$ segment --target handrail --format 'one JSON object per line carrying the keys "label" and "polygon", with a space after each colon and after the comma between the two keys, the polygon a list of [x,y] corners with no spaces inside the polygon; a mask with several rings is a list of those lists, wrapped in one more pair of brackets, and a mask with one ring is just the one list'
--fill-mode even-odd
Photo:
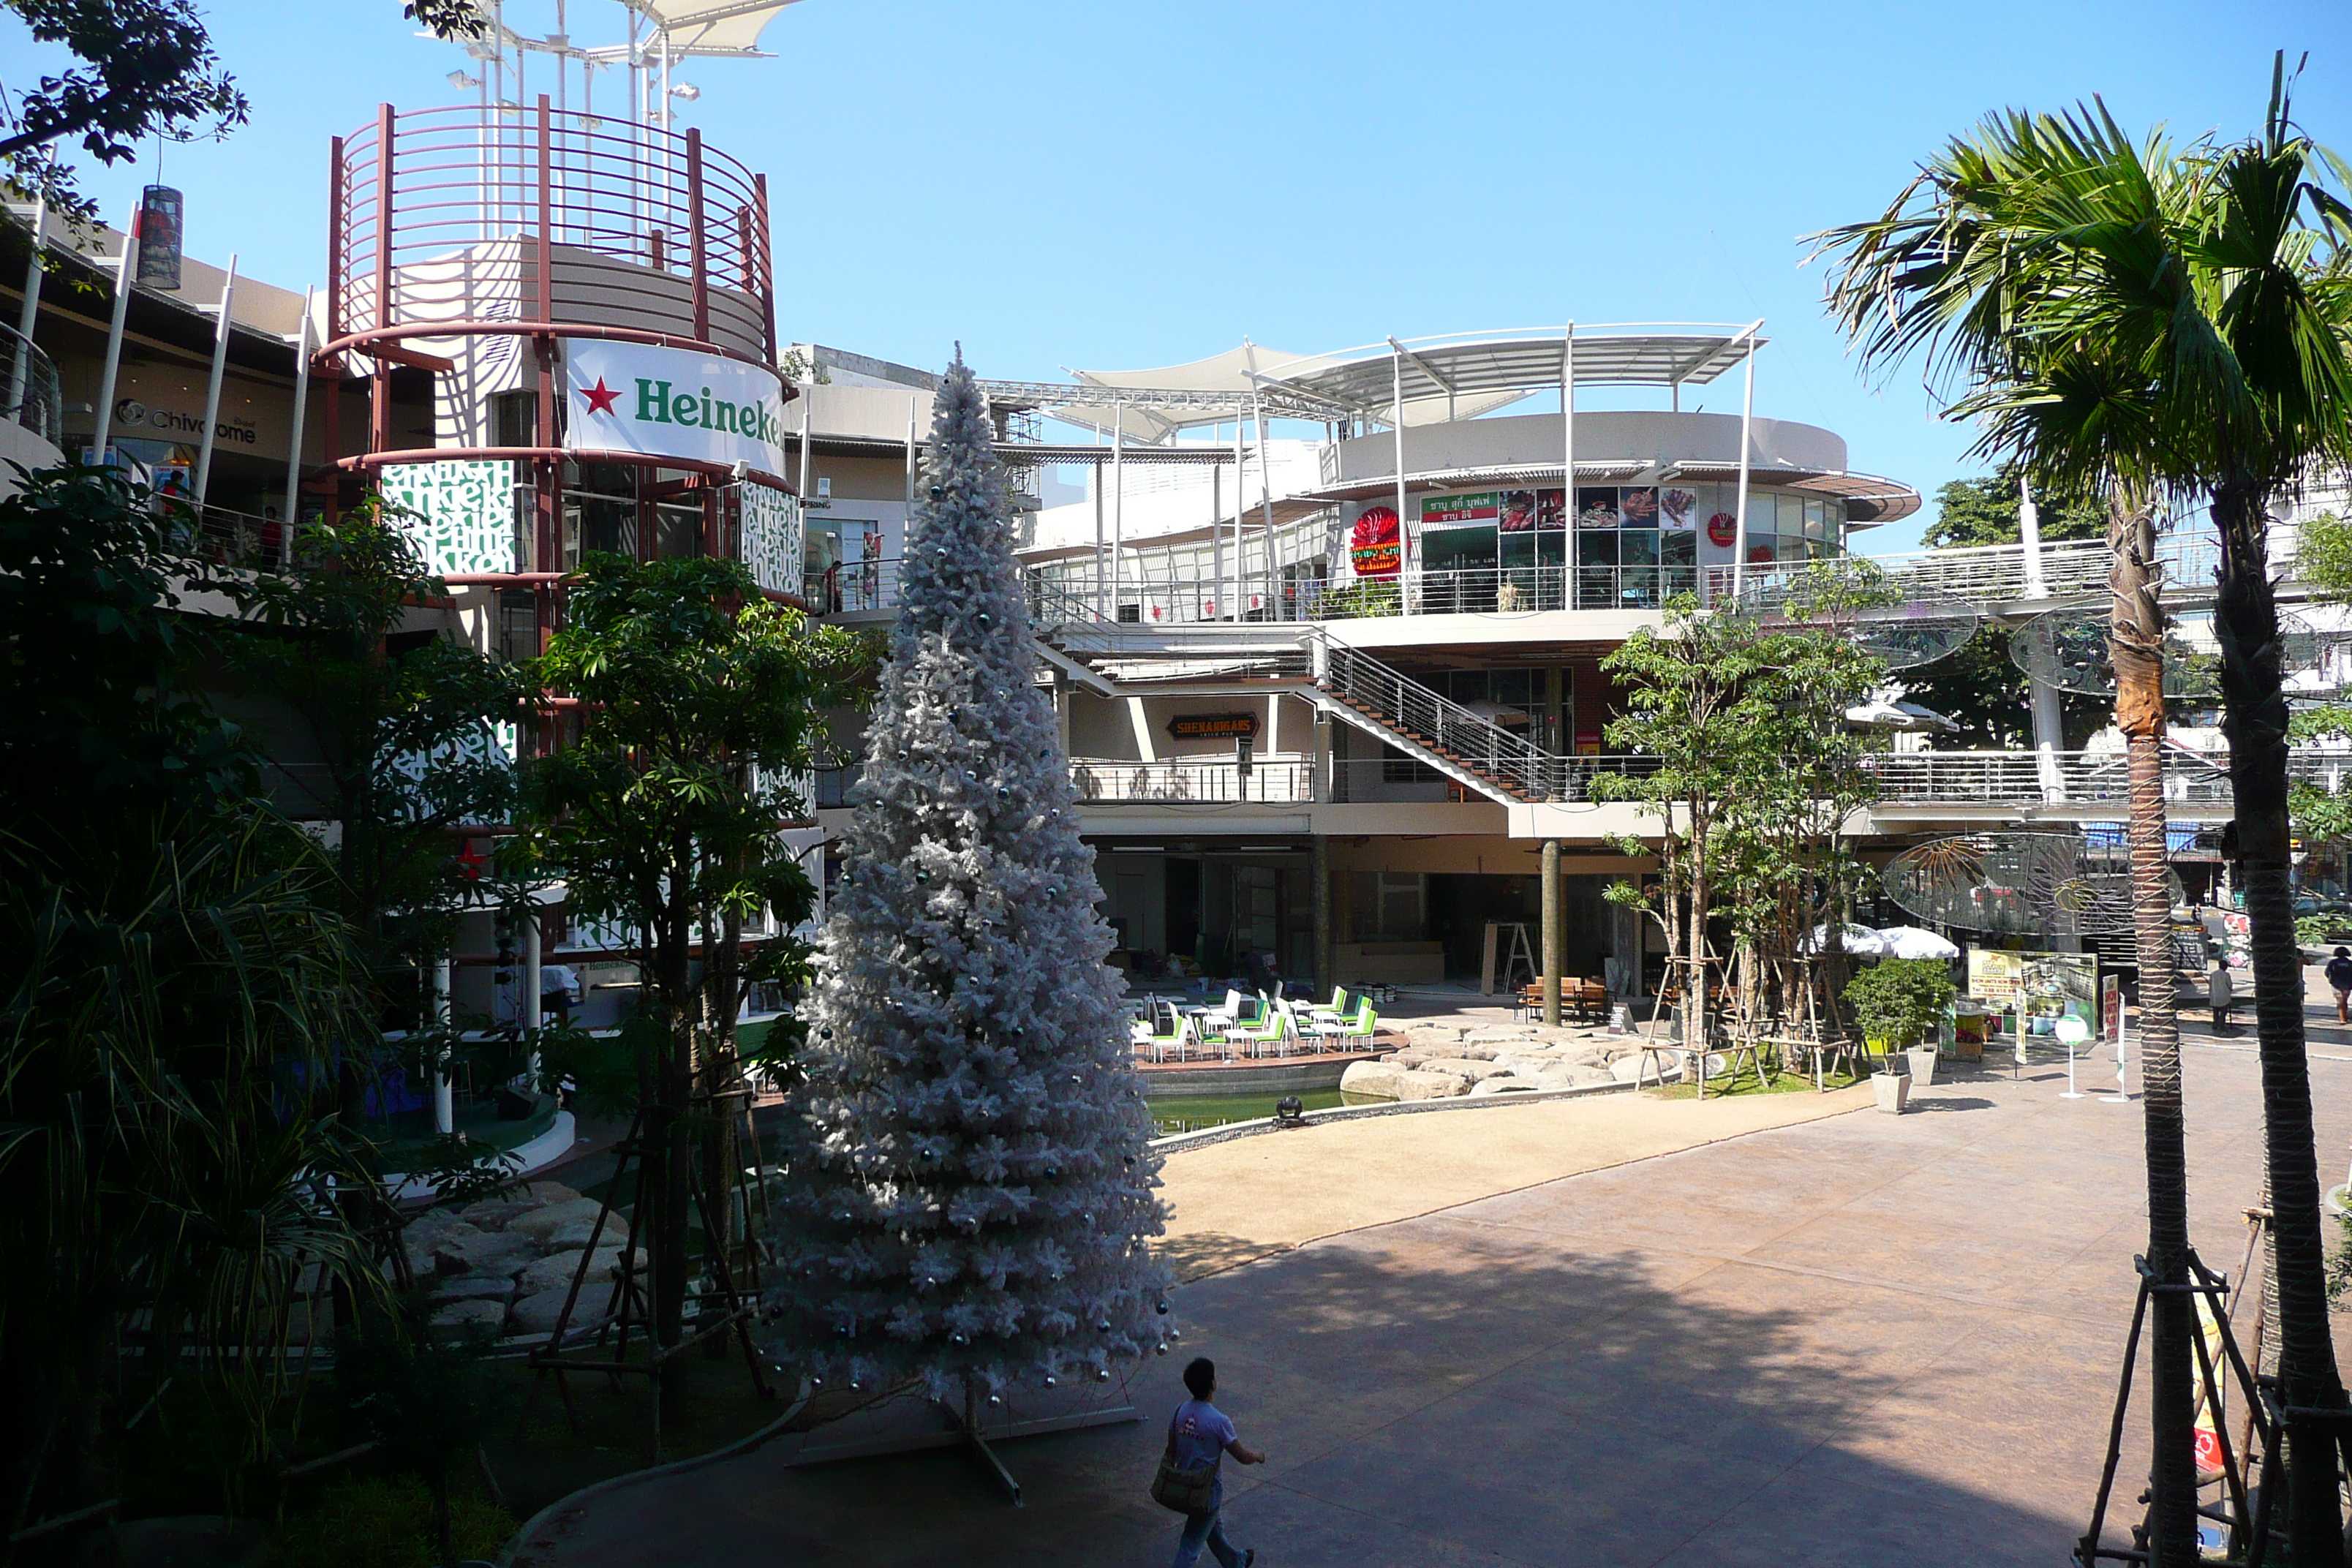
{"label": "handrail", "polygon": [[1369,714],[1436,756],[1523,802],[1560,798],[1566,787],[1566,759],[1545,750],[1354,648],[1323,637],[1325,672],[1318,682],[1328,693]]}

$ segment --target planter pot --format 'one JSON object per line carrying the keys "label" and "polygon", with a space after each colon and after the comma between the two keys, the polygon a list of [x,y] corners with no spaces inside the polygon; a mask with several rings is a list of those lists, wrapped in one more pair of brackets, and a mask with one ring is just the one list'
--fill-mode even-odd
{"label": "planter pot", "polygon": [[1901,1114],[1905,1111],[1912,1080],[1906,1076],[1892,1072],[1882,1072],[1874,1076],[1872,1080],[1876,1096],[1877,1110],[1891,1114]]}
{"label": "planter pot", "polygon": [[1909,1047],[1905,1054],[1908,1058],[1914,1089],[1923,1089],[1933,1086],[1939,1054],[1933,1046]]}

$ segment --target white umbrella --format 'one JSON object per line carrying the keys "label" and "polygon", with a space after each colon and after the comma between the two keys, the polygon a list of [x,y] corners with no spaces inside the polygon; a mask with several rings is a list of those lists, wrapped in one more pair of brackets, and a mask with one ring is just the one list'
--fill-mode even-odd
{"label": "white umbrella", "polygon": [[1914,926],[1898,926],[1879,930],[1875,934],[1884,949],[1883,956],[1899,959],[1955,959],[1960,956],[1960,950],[1951,942],[1930,931]]}
{"label": "white umbrella", "polygon": [[1803,945],[1802,951],[1808,954],[1817,952],[1833,943],[1849,955],[1874,958],[1888,956],[1881,933],[1870,928],[1851,922],[1836,927],[1836,936],[1832,935],[1832,928],[1826,924],[1815,927]]}

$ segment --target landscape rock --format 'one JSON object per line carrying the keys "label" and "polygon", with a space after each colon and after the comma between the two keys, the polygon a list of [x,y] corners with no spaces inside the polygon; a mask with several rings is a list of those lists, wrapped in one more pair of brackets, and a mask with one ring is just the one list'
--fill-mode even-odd
{"label": "landscape rock", "polygon": [[535,1180],[510,1189],[511,1195],[541,1206],[577,1200],[583,1194],[563,1184],[553,1180]]}
{"label": "landscape rock", "polygon": [[[586,1247],[596,1230],[595,1218],[593,1216],[563,1226],[543,1238],[543,1245],[548,1251],[578,1249]],[[627,1235],[626,1216],[616,1214],[606,1220],[596,1238],[600,1247],[618,1245]]]}
{"label": "landscape rock", "polygon": [[1409,1043],[1414,1046],[1434,1046],[1450,1047],[1461,1041],[1465,1029],[1462,1026],[1414,1024],[1405,1028],[1404,1033]]}
{"label": "landscape rock", "polygon": [[509,1220],[503,1234],[526,1236],[542,1245],[558,1231],[572,1224],[582,1221],[593,1222],[601,1208],[598,1201],[579,1197],[551,1204]]}
{"label": "landscape rock", "polygon": [[1514,1077],[1497,1077],[1483,1079],[1471,1085],[1467,1093],[1474,1097],[1519,1092],[1533,1092],[1542,1086],[1537,1080]]}
{"label": "landscape rock", "polygon": [[1566,1065],[1567,1058],[1547,1051],[1500,1052],[1493,1058],[1496,1068],[1520,1076],[1530,1076]]}
{"label": "landscape rock", "polygon": [[1482,1026],[1469,1030],[1464,1037],[1466,1044],[1514,1043],[1527,1041],[1530,1037],[1529,1026],[1519,1025]]}
{"label": "landscape rock", "polygon": [[436,1309],[429,1322],[434,1328],[478,1329],[499,1330],[503,1327],[507,1315],[507,1308],[503,1300],[461,1300]]}
{"label": "landscape rock", "polygon": [[519,1294],[525,1297],[550,1290],[562,1290],[569,1288],[585,1253],[580,1249],[550,1254],[525,1268],[518,1277]]}
{"label": "landscape rock", "polygon": [[1591,1084],[1618,1081],[1608,1068],[1590,1064],[1560,1064],[1539,1074],[1535,1080],[1545,1089],[1580,1087]]}
{"label": "landscape rock", "polygon": [[498,1273],[466,1273],[447,1276],[435,1282],[434,1293],[436,1300],[444,1301],[476,1300],[493,1300],[502,1304],[513,1297],[516,1292],[515,1281],[510,1277]]}
{"label": "landscape rock", "polygon": [[509,1277],[533,1260],[540,1249],[530,1237],[509,1232],[478,1233],[439,1247],[433,1255],[436,1268],[442,1272],[499,1274]]}
{"label": "landscape rock", "polygon": [[1490,1061],[1453,1058],[1434,1058],[1423,1063],[1417,1070],[1423,1073],[1444,1074],[1473,1083],[1487,1077],[1505,1076],[1505,1071]]}
{"label": "landscape rock", "polygon": [[1406,1052],[1381,1061],[1360,1061],[1349,1064],[1343,1072],[1339,1085],[1343,1093],[1397,1100],[1403,1098],[1399,1084],[1412,1065],[1401,1060]]}
{"label": "landscape rock", "polygon": [[1471,1079],[1445,1073],[1413,1070],[1400,1074],[1397,1079],[1398,1100],[1412,1101],[1445,1099],[1464,1093],[1469,1087]]}
{"label": "landscape rock", "polygon": [[514,1218],[534,1211],[542,1205],[535,1200],[526,1197],[490,1198],[469,1205],[460,1212],[463,1220],[486,1232],[501,1231]]}
{"label": "landscape rock", "polygon": [[[568,1281],[565,1287],[528,1295],[517,1301],[510,1310],[510,1321],[516,1332],[545,1334],[551,1332],[563,1308],[568,1292]],[[570,1325],[575,1329],[602,1321],[604,1310],[603,1293],[583,1291],[573,1308]]]}

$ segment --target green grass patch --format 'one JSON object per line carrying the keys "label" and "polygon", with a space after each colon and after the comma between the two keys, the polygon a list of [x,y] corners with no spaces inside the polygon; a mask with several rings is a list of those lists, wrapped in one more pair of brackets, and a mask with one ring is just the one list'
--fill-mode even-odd
{"label": "green grass patch", "polygon": [[[1762,1080],[1754,1070],[1744,1068],[1735,1076],[1712,1075],[1706,1082],[1707,1099],[1741,1095],[1805,1093],[1815,1092],[1816,1082],[1810,1072],[1781,1071],[1770,1081]],[[1642,1091],[1652,1097],[1671,1100],[1696,1100],[1698,1092],[1696,1083],[1688,1081]],[[1835,1068],[1827,1073],[1822,1082],[1828,1090],[1841,1089],[1865,1081],[1865,1076]]]}

